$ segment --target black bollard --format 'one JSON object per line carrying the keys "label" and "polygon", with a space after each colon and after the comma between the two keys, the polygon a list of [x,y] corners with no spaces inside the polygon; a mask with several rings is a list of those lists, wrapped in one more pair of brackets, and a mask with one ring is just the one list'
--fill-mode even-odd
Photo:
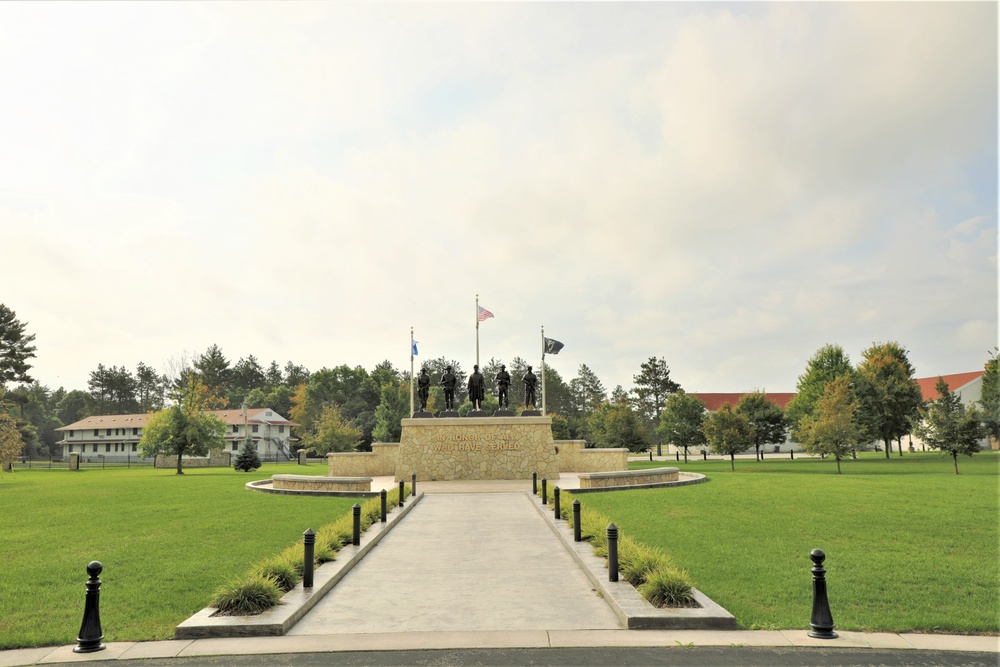
{"label": "black bollard", "polygon": [[810,557],[814,564],[812,569],[813,577],[813,600],[812,615],[810,625],[812,629],[807,636],[824,639],[838,638],[838,634],[834,630],[834,623],[828,600],[825,575],[826,571],[822,565],[826,557],[823,551],[819,549],[815,549],[810,552]]}
{"label": "black bollard", "polygon": [[360,545],[361,523],[361,505],[356,503],[353,507],[353,532],[352,543],[355,547]]}
{"label": "black bollard", "polygon": [[702,450],[703,460],[706,461],[707,461],[707,452],[706,450]]}
{"label": "black bollard", "polygon": [[578,542],[582,541],[582,534],[580,522],[581,508],[580,500],[574,500],[572,505],[573,509],[574,537],[574,541]]}
{"label": "black bollard", "polygon": [[104,568],[99,561],[93,561],[86,566],[89,578],[86,584],[85,610],[78,638],[78,646],[72,650],[76,653],[89,653],[104,650],[106,646],[102,643],[103,637],[99,608],[99,600],[101,583],[99,576]]}
{"label": "black bollard", "polygon": [[404,505],[404,494],[405,492],[404,483],[401,479],[399,482],[398,494],[399,498],[399,506],[401,509]]}
{"label": "black bollard", "polygon": [[675,457],[676,461],[680,462],[680,458],[679,451],[678,451],[676,452],[675,453]]}
{"label": "black bollard", "polygon": [[416,489],[417,477],[415,473],[411,473],[411,495],[416,497]]}
{"label": "black bollard", "polygon": [[557,521],[561,518],[560,497],[560,490],[558,486],[555,486],[553,492],[554,501],[553,505],[554,511],[554,517]]}
{"label": "black bollard", "polygon": [[547,504],[547,479],[543,477],[542,482],[542,504],[545,505]]}
{"label": "black bollard", "polygon": [[303,588],[313,588],[314,566],[315,532],[310,528],[304,532],[303,540],[304,552]]}
{"label": "black bollard", "polygon": [[537,480],[538,482],[537,472],[532,472],[532,495],[537,495],[538,491]]}
{"label": "black bollard", "polygon": [[652,462],[653,460],[653,454],[651,449],[649,452],[649,461]]}
{"label": "black bollard", "polygon": [[794,451],[790,451],[790,459],[793,460],[794,460]]}
{"label": "black bollard", "polygon": [[765,453],[764,450],[761,450],[760,453],[760,461],[763,461]]}
{"label": "black bollard", "polygon": [[618,564],[618,528],[614,523],[610,523],[607,528],[608,560],[608,567],[609,581],[616,582],[619,580]]}
{"label": "black bollard", "polygon": [[387,491],[383,488],[380,493],[380,499],[381,503],[380,512],[380,521],[384,524],[387,520]]}

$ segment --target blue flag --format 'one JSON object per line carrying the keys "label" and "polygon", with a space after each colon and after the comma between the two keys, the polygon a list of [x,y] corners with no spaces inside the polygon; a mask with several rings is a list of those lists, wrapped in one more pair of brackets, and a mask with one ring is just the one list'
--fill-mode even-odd
{"label": "blue flag", "polygon": [[412,354],[415,356],[419,355],[418,354],[418,350],[417,345],[418,341],[413,340],[412,343]]}

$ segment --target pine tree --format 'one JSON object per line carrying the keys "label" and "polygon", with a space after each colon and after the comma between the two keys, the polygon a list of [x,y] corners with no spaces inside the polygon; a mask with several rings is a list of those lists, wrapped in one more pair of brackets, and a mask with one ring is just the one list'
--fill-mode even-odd
{"label": "pine tree", "polygon": [[251,439],[247,438],[234,464],[235,470],[242,472],[251,472],[256,470],[261,467],[261,461],[258,454],[257,448]]}

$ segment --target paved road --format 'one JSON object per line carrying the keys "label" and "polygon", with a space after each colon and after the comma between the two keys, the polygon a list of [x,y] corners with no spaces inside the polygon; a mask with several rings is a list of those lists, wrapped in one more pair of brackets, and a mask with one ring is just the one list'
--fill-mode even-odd
{"label": "paved road", "polygon": [[571,648],[392,651],[222,656],[159,659],[139,661],[100,661],[87,663],[88,667],[125,667],[132,665],[150,667],[266,667],[294,666],[298,667],[357,666],[385,667],[403,665],[434,667],[449,666],[479,666],[502,667],[579,665],[583,667],[615,665],[625,667],[668,665],[672,667],[721,667],[754,666],[777,667],[820,666],[856,667],[939,666],[996,667],[999,663],[997,653],[917,650],[774,648],[746,647],[660,648],[630,647],[626,648]]}
{"label": "paved road", "polygon": [[292,635],[330,635],[394,632],[619,629],[618,621],[605,601],[597,596],[588,580],[523,493],[427,494],[409,515],[287,634]]}

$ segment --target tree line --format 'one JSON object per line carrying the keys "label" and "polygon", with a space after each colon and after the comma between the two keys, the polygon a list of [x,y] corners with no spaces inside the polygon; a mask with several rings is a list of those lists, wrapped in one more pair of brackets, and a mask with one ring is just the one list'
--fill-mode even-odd
{"label": "tree line", "polygon": [[[796,385],[797,394],[784,411],[761,392],[746,393],[736,406],[727,405],[709,415],[696,396],[685,393],[662,357],[649,357],[633,376],[633,387],[629,391],[618,385],[609,392],[596,373],[583,363],[568,382],[556,368],[545,366],[546,401],[555,439],[582,439],[596,447],[624,447],[635,453],[670,443],[684,449],[705,446],[727,455],[784,442],[787,434],[810,450],[839,457],[880,440],[887,456],[904,435],[940,421],[940,412],[924,405],[905,348],[894,342],[872,344],[855,368],[839,345],[825,345],[809,360]],[[318,453],[369,449],[372,441],[398,442],[401,422],[410,413],[410,376],[387,360],[370,369],[345,364],[313,371],[293,362],[263,364],[253,355],[232,362],[216,344],[192,359],[173,360],[166,374],[141,361],[134,369],[101,363],[91,372],[86,389],[51,390],[30,378],[30,359],[35,357],[34,337],[10,309],[0,303],[0,412],[11,443],[16,439],[25,455],[59,455],[57,428],[92,415],[157,412],[179,404],[197,382],[198,404],[216,409],[268,408],[300,424],[295,433],[302,445]],[[962,406],[952,409],[994,437],[1000,436],[1000,391],[995,353],[987,363],[981,408],[966,411]],[[456,398],[461,415],[471,410],[466,388],[467,375],[459,361],[442,357],[422,361],[433,380],[427,409],[437,412],[445,403],[439,380],[448,366],[457,377]],[[525,360],[516,356],[508,362],[493,357],[481,367],[487,386],[486,410],[496,409],[495,377],[502,363],[514,379],[509,396],[512,405],[524,405],[523,384],[519,381],[529,367]],[[928,444],[934,441],[934,433],[922,431]]]}

